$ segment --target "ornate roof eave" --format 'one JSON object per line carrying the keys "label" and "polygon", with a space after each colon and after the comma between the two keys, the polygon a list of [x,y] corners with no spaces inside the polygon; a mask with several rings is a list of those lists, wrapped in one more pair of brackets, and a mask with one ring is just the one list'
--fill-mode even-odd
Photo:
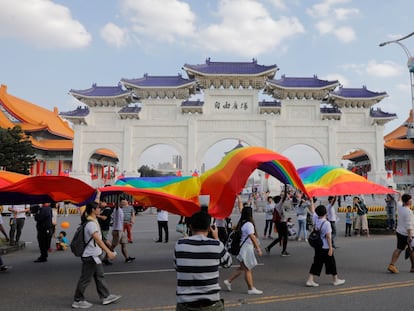
{"label": "ornate roof eave", "polygon": [[330,93],[332,94],[329,94],[328,102],[340,108],[370,108],[374,105],[378,103],[388,96],[389,95],[382,95],[368,98],[364,97],[357,97],[353,98],[340,96]]}
{"label": "ornate roof eave", "polygon": [[128,96],[123,95],[113,96],[87,96],[79,95],[79,96],[69,93],[70,94],[83,103],[90,107],[122,107],[134,102],[136,101],[134,100],[132,95]]}
{"label": "ornate roof eave", "polygon": [[194,75],[195,78],[200,77],[212,78],[221,77],[261,77],[265,76],[271,79],[274,77],[279,68],[277,67],[263,71],[262,72],[245,74],[240,73],[206,73],[198,71],[188,67],[184,66],[182,70],[185,70],[189,76]]}
{"label": "ornate roof eave", "polygon": [[127,90],[135,90],[158,89],[172,89],[195,88],[196,86],[196,81],[190,81],[187,83],[182,84],[173,86],[142,86],[131,83],[124,80],[121,80],[121,82]]}
{"label": "ornate roof eave", "polygon": [[384,146],[385,148],[394,150],[413,151],[414,149],[414,142],[409,139],[393,139],[386,142],[385,142]]}
{"label": "ornate roof eave", "polygon": [[87,117],[83,116],[61,116],[65,119],[71,122],[72,124],[77,125],[88,125],[87,121]]}
{"label": "ornate roof eave", "polygon": [[287,87],[281,86],[270,81],[266,81],[265,93],[269,94],[278,99],[309,99],[322,100],[332,91],[339,85],[339,82],[333,84],[320,87]]}

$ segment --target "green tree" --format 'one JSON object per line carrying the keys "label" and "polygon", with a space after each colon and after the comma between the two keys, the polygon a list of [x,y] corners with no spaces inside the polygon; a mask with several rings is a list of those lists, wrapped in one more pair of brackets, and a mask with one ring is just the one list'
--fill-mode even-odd
{"label": "green tree", "polygon": [[20,126],[16,126],[12,128],[0,128],[0,164],[5,170],[28,175],[30,172],[30,168],[33,164],[36,157],[34,148],[32,146],[31,142],[28,138],[23,131]]}

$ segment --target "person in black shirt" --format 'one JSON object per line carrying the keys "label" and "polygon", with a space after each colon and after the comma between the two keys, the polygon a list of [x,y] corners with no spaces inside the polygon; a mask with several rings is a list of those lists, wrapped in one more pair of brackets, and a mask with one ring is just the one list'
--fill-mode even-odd
{"label": "person in black shirt", "polygon": [[50,247],[51,238],[52,230],[52,211],[49,203],[45,203],[40,206],[39,205],[31,207],[31,210],[36,210],[35,217],[37,233],[37,238],[39,246],[40,252],[40,257],[35,260],[36,263],[42,262],[46,262],[48,257],[48,251]]}

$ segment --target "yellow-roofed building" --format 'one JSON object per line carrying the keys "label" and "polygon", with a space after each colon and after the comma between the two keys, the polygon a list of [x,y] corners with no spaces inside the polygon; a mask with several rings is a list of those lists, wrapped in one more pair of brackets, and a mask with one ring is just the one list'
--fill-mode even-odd
{"label": "yellow-roofed building", "polygon": [[[7,85],[0,85],[0,128],[12,128],[19,125],[29,138],[36,152],[36,160],[31,169],[31,175],[69,175],[71,171],[72,166],[73,146],[74,132],[69,123],[61,118],[56,107],[51,111],[7,93]],[[107,176],[105,172],[110,172],[115,170],[118,160],[116,156],[112,151],[105,149],[99,149],[92,155],[89,165],[91,176],[93,180],[100,179],[105,179],[106,182],[115,176]],[[109,166],[113,167],[112,171],[104,168]]]}

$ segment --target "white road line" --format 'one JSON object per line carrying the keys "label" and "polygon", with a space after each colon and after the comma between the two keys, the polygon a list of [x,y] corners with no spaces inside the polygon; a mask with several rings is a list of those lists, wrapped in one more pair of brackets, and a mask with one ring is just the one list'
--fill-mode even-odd
{"label": "white road line", "polygon": [[[150,270],[132,271],[128,271],[110,272],[105,272],[105,275],[118,275],[133,274],[137,274],[154,273],[171,272],[175,272],[175,269],[160,269],[156,270]],[[259,263],[258,266],[260,266],[264,265],[263,263]],[[232,265],[232,267],[237,267],[240,265]]]}

